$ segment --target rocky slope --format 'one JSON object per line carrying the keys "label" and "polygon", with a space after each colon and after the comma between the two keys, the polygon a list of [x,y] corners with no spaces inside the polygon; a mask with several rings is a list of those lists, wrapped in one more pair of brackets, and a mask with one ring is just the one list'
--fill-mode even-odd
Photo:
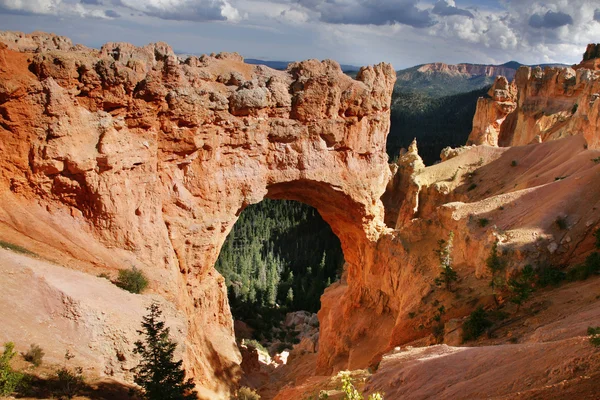
{"label": "rocky slope", "polygon": [[[447,308],[444,320],[462,317],[487,300],[489,276],[484,263],[495,240],[509,259],[509,273],[531,263],[568,264],[582,260],[593,249],[593,232],[600,227],[599,164],[593,105],[579,105],[589,120],[574,118],[563,138],[551,133],[540,143],[513,147],[475,146],[445,151],[443,163],[425,168],[415,143],[394,165],[388,166],[385,145],[395,73],[387,63],[361,69],[355,80],[343,74],[336,62],[311,60],[291,65],[285,72],[246,64],[234,53],[179,59],[164,42],[139,48],[123,43],[110,43],[97,50],[72,45],[67,39],[44,34],[2,33],[0,63],[0,239],[26,247],[63,269],[75,269],[87,274],[95,297],[114,296],[104,280],[94,275],[136,265],[150,276],[152,293],[172,305],[172,313],[187,323],[181,330],[185,366],[207,399],[227,398],[239,378],[241,357],[237,348],[223,278],[212,268],[221,246],[243,207],[266,198],[298,200],[316,207],[340,239],[346,261],[343,279],[327,288],[321,299],[318,353],[310,355],[309,363],[288,366],[294,373],[282,378],[299,384],[311,374],[326,376],[341,370],[376,366],[394,347],[428,337],[432,330],[431,319],[439,303]],[[549,107],[567,108],[572,79],[542,79],[539,85],[534,75],[526,77],[530,95],[517,95],[516,111],[526,119]],[[435,288],[434,279],[440,272],[434,249],[451,231],[455,233],[453,262],[460,278],[456,296]],[[114,365],[114,375],[127,379],[127,368],[96,347],[89,349],[87,336],[72,338],[80,357],[102,373],[106,365]],[[578,89],[587,94],[595,85],[595,72],[580,68]],[[517,121],[510,137],[513,144],[525,143],[529,124]],[[514,92],[505,81],[496,84],[495,101],[511,101]],[[133,326],[114,317],[108,322],[131,338]],[[84,318],[74,322],[78,332],[88,332],[93,324]],[[15,269],[15,260],[4,258],[3,267]],[[6,337],[18,331],[14,326],[0,330]],[[35,311],[23,306],[20,310],[35,319]],[[481,124],[485,140],[495,135]],[[502,139],[507,118],[496,129]],[[567,224],[564,230],[555,223],[559,215]],[[29,329],[44,332],[49,327],[39,324]],[[99,337],[109,350],[115,344]],[[10,305],[13,295],[0,301]]]}

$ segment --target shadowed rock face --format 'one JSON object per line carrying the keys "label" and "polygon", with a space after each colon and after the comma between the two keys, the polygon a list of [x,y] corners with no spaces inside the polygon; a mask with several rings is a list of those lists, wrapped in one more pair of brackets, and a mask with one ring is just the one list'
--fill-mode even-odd
{"label": "shadowed rock face", "polygon": [[[387,63],[362,69],[354,80],[343,74],[337,62],[311,60],[290,65],[286,72],[248,65],[235,53],[179,59],[164,42],[137,48],[125,43],[108,43],[100,51],[72,45],[68,39],[42,34],[1,33],[0,56],[0,181],[5,195],[70,211],[74,226],[82,226],[109,248],[125,250],[135,255],[137,265],[150,275],[154,289],[176,304],[188,317],[185,366],[201,385],[223,395],[237,378],[240,356],[235,344],[224,279],[212,268],[225,239],[243,208],[267,197],[302,201],[316,208],[340,238],[347,263],[348,283],[356,282],[368,252],[384,230],[383,207],[380,200],[389,179],[385,142],[389,127],[389,106],[396,73]],[[96,255],[78,254],[77,258],[102,266],[113,262]],[[52,239],[39,232],[35,239],[53,246]],[[324,356],[322,364],[328,368],[330,359]]]}

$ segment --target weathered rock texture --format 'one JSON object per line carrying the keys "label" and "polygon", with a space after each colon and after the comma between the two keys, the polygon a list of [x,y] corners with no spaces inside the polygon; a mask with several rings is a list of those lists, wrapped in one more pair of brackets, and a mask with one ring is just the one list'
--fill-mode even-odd
{"label": "weathered rock texture", "polygon": [[[389,107],[395,76],[392,66],[384,64],[361,69],[355,80],[343,74],[337,62],[312,60],[290,65],[286,73],[247,64],[236,53],[180,59],[163,42],[139,48],[123,43],[108,43],[99,51],[71,45],[68,39],[42,34],[2,33],[0,53],[0,180],[4,197],[26,209],[5,208],[2,222],[10,236],[20,232],[50,248],[60,248],[82,263],[75,268],[123,268],[135,265],[150,275],[153,289],[175,304],[188,317],[185,366],[200,385],[214,392],[207,397],[225,397],[238,376],[240,357],[234,341],[232,321],[223,278],[213,268],[221,246],[242,209],[267,197],[298,200],[316,207],[340,238],[348,265],[349,281],[355,283],[368,261],[365,248],[372,248],[384,230],[382,196],[390,175],[384,146],[389,128]],[[60,216],[63,236],[49,236],[34,225],[43,220],[44,208]],[[101,242],[87,247],[82,238]],[[51,255],[51,251],[40,245],[40,253]],[[321,364],[330,365],[328,356]]]}
{"label": "weathered rock texture", "polygon": [[517,146],[537,142],[553,140],[572,135],[583,135],[591,148],[600,148],[600,102],[597,101],[600,96],[600,67],[597,63],[596,53],[598,46],[590,45],[582,63],[574,68],[539,68],[521,67],[510,85],[504,77],[499,77],[489,93],[491,98],[482,98],[478,102],[469,143],[508,146]]}
{"label": "weathered rock texture", "polygon": [[[184,360],[187,370],[196,378],[206,399],[226,398],[239,376],[241,358],[236,346],[223,278],[213,268],[219,250],[242,208],[266,198],[298,200],[316,207],[340,239],[347,265],[342,280],[331,285],[321,298],[319,348],[314,364],[303,370],[322,374],[374,365],[394,346],[429,336],[433,314],[440,303],[446,306],[445,320],[467,315],[488,291],[489,278],[484,261],[496,239],[509,257],[509,272],[534,261],[561,264],[579,261],[593,249],[592,232],[599,227],[600,187],[597,143],[598,103],[588,98],[597,86],[596,72],[580,69],[572,76],[571,71],[521,69],[516,79],[517,107],[500,125],[497,143],[526,144],[539,133],[545,143],[509,148],[484,145],[446,152],[444,163],[424,168],[415,143],[395,166],[389,167],[385,150],[394,70],[387,64],[362,69],[354,80],[343,74],[335,61],[292,63],[285,72],[247,65],[235,53],[180,60],[165,43],[138,48],[122,43],[109,43],[99,51],[71,45],[68,40],[43,34],[29,35],[3,33],[0,56],[0,239],[24,246],[61,265],[94,275],[136,265],[151,278],[151,290],[176,306],[187,319]],[[460,277],[459,296],[435,289],[434,280],[440,269],[433,249],[454,231],[454,266]],[[505,79],[495,82],[495,102],[510,102],[515,92]],[[480,139],[492,144],[499,128],[485,129],[482,121]],[[571,109],[577,99],[580,107],[562,123],[551,122]],[[498,105],[486,104],[495,110],[488,114],[499,121]],[[568,227],[562,231],[555,222],[560,215]],[[548,113],[549,125],[535,124]]]}

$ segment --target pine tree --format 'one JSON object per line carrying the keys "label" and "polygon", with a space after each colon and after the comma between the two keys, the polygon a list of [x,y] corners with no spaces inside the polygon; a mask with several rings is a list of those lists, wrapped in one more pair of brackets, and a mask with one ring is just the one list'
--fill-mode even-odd
{"label": "pine tree", "polygon": [[458,275],[452,266],[452,255],[454,234],[451,230],[449,234],[448,241],[442,239],[438,241],[438,250],[435,251],[439,259],[441,271],[440,276],[435,279],[436,286],[444,285],[446,290],[451,290],[451,286],[453,282],[458,280]]}
{"label": "pine tree", "polygon": [[145,400],[174,400],[197,399],[197,394],[194,390],[195,385],[192,379],[185,380],[185,371],[182,367],[182,361],[173,361],[173,357],[177,344],[172,341],[169,336],[169,329],[161,319],[162,312],[158,304],[153,302],[147,309],[150,313],[143,317],[142,329],[137,333],[144,336],[144,341],[135,341],[134,353],[142,357],[140,364],[136,367],[134,379],[136,383],[143,388]]}

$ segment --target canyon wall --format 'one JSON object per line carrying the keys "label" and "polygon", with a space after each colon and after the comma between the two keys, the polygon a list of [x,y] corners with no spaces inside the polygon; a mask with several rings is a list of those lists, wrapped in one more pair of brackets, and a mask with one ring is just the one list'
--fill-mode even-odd
{"label": "canyon wall", "polygon": [[[66,253],[75,261],[67,265],[96,275],[105,270],[136,266],[150,277],[152,290],[174,303],[187,317],[184,365],[210,398],[225,397],[238,378],[240,357],[235,342],[224,280],[213,267],[225,239],[243,208],[266,197],[299,200],[315,207],[340,238],[347,263],[348,281],[354,283],[380,235],[385,231],[381,198],[390,176],[385,146],[389,125],[389,106],[396,73],[387,63],[361,69],[354,80],[343,74],[337,62],[312,60],[291,64],[286,72],[245,64],[237,54],[222,54],[181,59],[163,42],[139,48],[125,43],[108,43],[98,50],[72,45],[68,39],[39,33],[29,35],[7,32],[0,35],[0,151],[2,155],[0,174],[4,203],[20,205],[2,209],[3,240],[10,241],[24,235],[37,244],[38,253],[62,264],[67,262],[56,254]],[[50,217],[45,214],[60,215],[60,236],[35,226]]]}
{"label": "canyon wall", "polygon": [[591,148],[600,148],[600,104],[597,100],[600,96],[600,68],[597,64],[596,45],[590,45],[581,64],[572,68],[560,68],[520,67],[510,85],[504,77],[499,77],[490,90],[489,97],[479,99],[469,143],[508,146],[526,145],[534,141],[539,142],[553,140],[572,135],[583,135]]}

